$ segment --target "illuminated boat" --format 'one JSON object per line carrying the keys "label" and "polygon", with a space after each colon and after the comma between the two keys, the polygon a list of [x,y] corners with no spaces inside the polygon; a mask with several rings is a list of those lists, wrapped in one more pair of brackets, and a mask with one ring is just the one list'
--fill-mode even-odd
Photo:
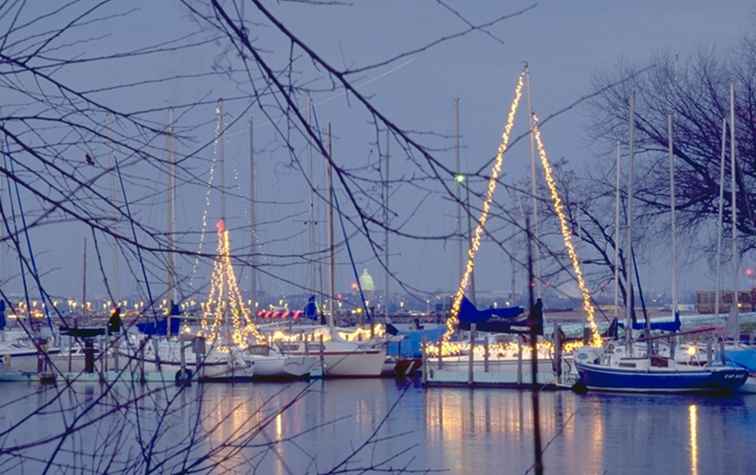
{"label": "illuminated boat", "polygon": [[748,377],[748,372],[742,368],[726,365],[691,366],[663,356],[626,356],[619,352],[602,352],[590,349],[576,351],[575,360],[576,368],[579,375],[578,388],[601,391],[640,392],[644,393],[663,392],[671,393],[684,392],[732,392],[744,385]]}
{"label": "illuminated boat", "polygon": [[325,377],[380,377],[383,371],[386,358],[386,350],[384,344],[360,343],[341,340],[337,338],[323,342],[322,350],[319,342],[292,341],[279,344],[279,348],[288,356],[315,357],[317,362],[322,354]]}
{"label": "illuminated boat", "polygon": [[254,379],[295,379],[308,378],[311,374],[313,370],[318,364],[318,360],[314,356],[302,355],[283,354],[272,348],[266,345],[252,345],[243,354],[244,359],[253,363],[255,368],[254,375]]}
{"label": "illuminated boat", "polygon": [[157,342],[157,356],[153,345],[147,344],[144,348],[144,355],[142,359],[146,372],[162,372],[175,373],[176,379],[184,377],[201,377],[208,380],[250,380],[255,374],[255,363],[239,350],[234,348],[219,348],[209,347],[204,360],[198,358],[196,353],[190,349],[185,349],[183,366],[190,374],[180,374],[182,366],[181,357],[181,346],[188,343],[180,340],[162,340]]}

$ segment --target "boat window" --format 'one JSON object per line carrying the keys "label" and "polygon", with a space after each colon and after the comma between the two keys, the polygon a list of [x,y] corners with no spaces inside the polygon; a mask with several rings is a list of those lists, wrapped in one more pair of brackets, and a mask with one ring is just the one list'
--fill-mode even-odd
{"label": "boat window", "polygon": [[636,368],[636,364],[632,362],[620,362],[619,365],[620,367],[629,368]]}
{"label": "boat window", "polygon": [[669,360],[666,358],[656,356],[651,358],[651,366],[654,367],[668,367],[669,365]]}
{"label": "boat window", "polygon": [[[280,343],[279,342],[278,347],[282,352],[295,352],[299,350],[299,344]],[[310,345],[311,348],[314,345]]]}
{"label": "boat window", "polygon": [[261,355],[265,356],[269,355],[270,352],[270,348],[266,345],[251,345],[249,348],[249,352],[254,355]]}

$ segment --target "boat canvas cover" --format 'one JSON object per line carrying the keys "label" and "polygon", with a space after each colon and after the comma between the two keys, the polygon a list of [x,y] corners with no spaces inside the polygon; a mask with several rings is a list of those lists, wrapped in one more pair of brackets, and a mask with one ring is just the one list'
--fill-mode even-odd
{"label": "boat canvas cover", "polygon": [[487,321],[493,316],[508,319],[513,319],[523,314],[524,309],[518,306],[501,308],[489,308],[484,310],[480,310],[465,296],[463,296],[458,317],[460,321],[466,323],[474,323],[478,324]]}
{"label": "boat canvas cover", "polygon": [[[155,322],[147,322],[139,323],[136,325],[140,333],[147,335],[158,335],[163,336],[167,335],[167,319],[162,319]],[[176,318],[171,319],[171,334],[175,335],[179,333],[180,325],[180,319]]]}

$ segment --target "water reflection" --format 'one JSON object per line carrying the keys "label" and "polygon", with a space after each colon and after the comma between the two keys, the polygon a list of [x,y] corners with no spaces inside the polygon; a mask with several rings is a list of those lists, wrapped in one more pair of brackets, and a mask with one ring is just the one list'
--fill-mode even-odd
{"label": "water reflection", "polygon": [[689,418],[690,444],[690,471],[691,475],[698,475],[698,417],[697,408],[693,403],[689,407]]}
{"label": "water reflection", "polygon": [[[325,473],[368,439],[378,424],[384,423],[377,442],[356,463],[389,457],[409,447],[414,447],[403,460],[414,458],[413,469],[448,469],[450,473],[524,473],[533,462],[533,423],[529,393],[525,391],[410,388],[391,416],[384,421],[384,417],[403,389],[390,380],[318,381],[304,398],[280,414],[276,413],[304,388],[304,384],[193,385],[177,398],[161,434],[161,443],[171,446],[192,432],[195,422],[199,422],[197,456],[208,455],[231,473]],[[542,392],[540,424],[545,448],[544,461],[547,473],[601,474],[606,473],[689,473],[695,475],[713,473],[752,473],[756,462],[756,452],[751,447],[756,437],[756,398],[714,398],[671,396],[589,395],[581,396],[566,392]],[[0,431],[54,396],[54,391],[41,391],[36,397],[20,398],[28,388],[7,385],[0,398],[23,400],[23,408],[9,407],[0,418]],[[35,419],[27,432],[18,434],[19,439],[38,438],[60,430],[58,413],[49,411]],[[150,425],[176,392],[174,388],[144,400],[141,407],[142,429]],[[66,405],[75,406],[100,395],[97,385],[64,399]],[[94,441],[111,425],[110,421],[81,431],[81,439]],[[136,440],[135,433],[124,433],[123,440]],[[271,421],[265,430],[257,430],[264,420]],[[123,446],[123,453],[139,449],[134,446]],[[113,397],[127,397],[131,389]]]}

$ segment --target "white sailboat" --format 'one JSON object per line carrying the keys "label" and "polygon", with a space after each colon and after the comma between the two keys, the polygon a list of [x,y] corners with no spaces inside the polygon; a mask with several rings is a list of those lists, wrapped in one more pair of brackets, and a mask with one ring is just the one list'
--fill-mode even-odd
{"label": "white sailboat", "polygon": [[[385,340],[379,339],[362,342],[346,341],[339,336],[340,331],[350,332],[354,329],[338,329],[335,325],[335,248],[333,168],[330,161],[327,165],[328,211],[329,271],[328,306],[327,325],[298,325],[295,330],[298,334],[294,338],[289,334],[286,343],[279,343],[279,348],[287,355],[300,357],[305,356],[323,357],[324,377],[377,377],[381,375],[386,359]],[[330,123],[328,129],[328,155],[332,159],[332,133]],[[327,335],[321,346],[319,334]]]}

